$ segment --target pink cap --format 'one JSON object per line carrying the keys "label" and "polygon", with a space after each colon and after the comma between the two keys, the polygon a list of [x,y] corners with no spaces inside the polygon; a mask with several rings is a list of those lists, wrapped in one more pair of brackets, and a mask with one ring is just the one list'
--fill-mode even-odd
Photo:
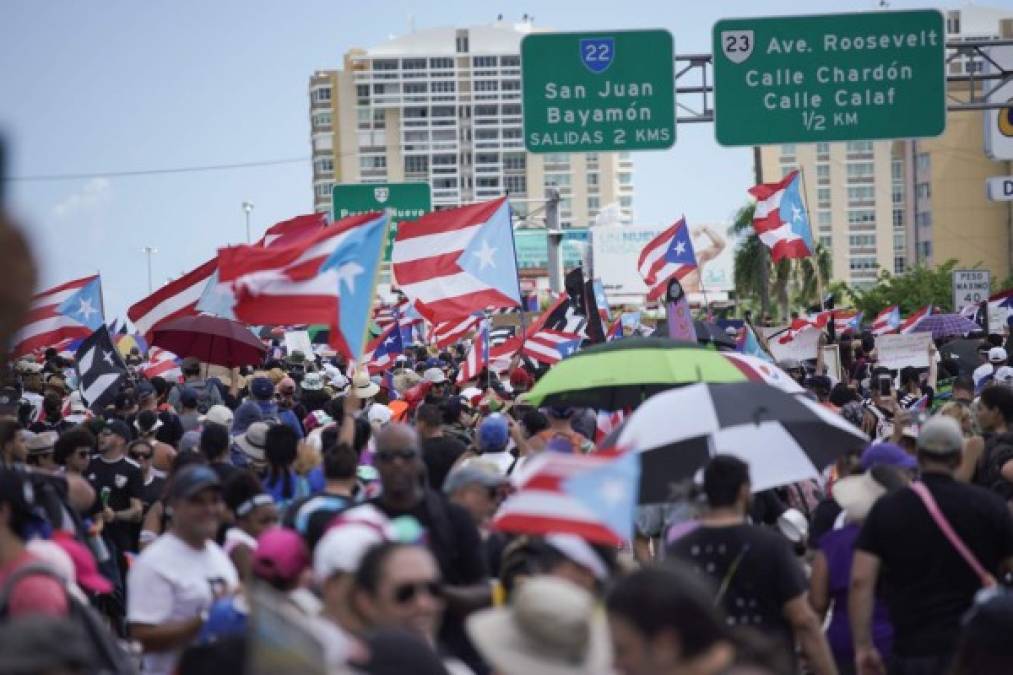
{"label": "pink cap", "polygon": [[273,527],[262,534],[258,539],[253,561],[253,571],[256,576],[267,581],[290,582],[298,578],[310,564],[309,554],[303,539],[295,531],[281,527]]}
{"label": "pink cap", "polygon": [[76,579],[79,586],[88,591],[98,594],[107,594],[113,592],[113,584],[99,572],[94,557],[87,547],[66,533],[60,532],[54,532],[51,539],[67,552],[74,564]]}

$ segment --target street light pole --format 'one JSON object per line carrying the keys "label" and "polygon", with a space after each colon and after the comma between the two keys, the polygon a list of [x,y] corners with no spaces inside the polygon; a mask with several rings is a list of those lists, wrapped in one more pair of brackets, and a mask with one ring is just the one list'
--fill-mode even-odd
{"label": "street light pole", "polygon": [[247,244],[251,243],[250,224],[250,215],[254,208],[254,203],[247,201],[242,201],[242,208],[245,213],[246,237]]}
{"label": "street light pole", "polygon": [[147,259],[147,272],[148,292],[149,294],[153,291],[152,278],[152,263],[151,258],[152,254],[158,253],[158,249],[148,246],[142,247],[142,250],[146,255]]}

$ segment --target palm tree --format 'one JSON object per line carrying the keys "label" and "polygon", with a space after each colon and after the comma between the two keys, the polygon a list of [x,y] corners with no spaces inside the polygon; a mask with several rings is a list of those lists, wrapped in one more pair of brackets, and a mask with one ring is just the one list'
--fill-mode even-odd
{"label": "palm tree", "polygon": [[771,262],[768,250],[752,229],[752,224],[755,204],[750,203],[739,209],[729,232],[735,234],[749,233],[740,242],[735,252],[734,284],[739,297],[760,303],[761,315],[766,316],[769,310],[771,295],[775,298],[782,319],[788,319],[792,299],[797,304],[808,305],[819,301],[817,275],[824,288],[828,286],[831,269],[831,253],[818,243],[813,257],[798,259],[782,259],[775,263]]}

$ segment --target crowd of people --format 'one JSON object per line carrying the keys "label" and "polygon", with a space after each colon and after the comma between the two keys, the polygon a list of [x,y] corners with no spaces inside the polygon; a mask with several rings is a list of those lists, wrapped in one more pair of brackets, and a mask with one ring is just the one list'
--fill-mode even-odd
{"label": "crowd of people", "polygon": [[524,396],[542,372],[515,360],[507,371],[458,383],[464,344],[443,352],[417,344],[373,375],[332,359],[293,351],[251,368],[226,370],[184,358],[178,380],[142,376],[136,360],[112,406],[94,412],[71,386],[73,365],[53,352],[9,365],[0,399],[0,673],[239,673],[259,658],[283,668],[313,662],[320,672],[562,674],[874,673],[987,675],[1013,672],[1013,599],[1002,590],[1013,567],[1013,390],[1004,346],[983,340],[982,365],[970,377],[940,378],[937,366],[894,372],[878,366],[874,341],[842,339],[843,377],[833,382],[820,363],[781,363],[814,399],[868,433],[871,441],[827,466],[820,479],[753,492],[749,465],[730,455],[716,455],[672,502],[638,507],[634,541],[615,549],[563,532],[534,536],[498,531],[489,525],[528,458],[544,452],[595,453],[595,410],[530,405]]}

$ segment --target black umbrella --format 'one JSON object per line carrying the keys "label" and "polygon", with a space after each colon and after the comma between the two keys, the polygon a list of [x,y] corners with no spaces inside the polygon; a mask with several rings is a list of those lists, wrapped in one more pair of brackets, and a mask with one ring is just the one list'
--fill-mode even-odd
{"label": "black umbrella", "polygon": [[940,358],[944,361],[950,361],[955,364],[961,376],[970,376],[976,368],[982,364],[977,351],[983,341],[979,339],[956,339],[946,343],[939,348]]}
{"label": "black umbrella", "polygon": [[722,384],[695,384],[657,394],[643,403],[625,422],[615,445],[641,453],[640,503],[668,502],[674,484],[691,478],[714,454],[730,454],[748,462],[754,491],[817,477],[820,470],[848,451],[863,447],[869,441],[864,434],[841,417],[808,399],[786,393],[770,385],[754,382]]}

